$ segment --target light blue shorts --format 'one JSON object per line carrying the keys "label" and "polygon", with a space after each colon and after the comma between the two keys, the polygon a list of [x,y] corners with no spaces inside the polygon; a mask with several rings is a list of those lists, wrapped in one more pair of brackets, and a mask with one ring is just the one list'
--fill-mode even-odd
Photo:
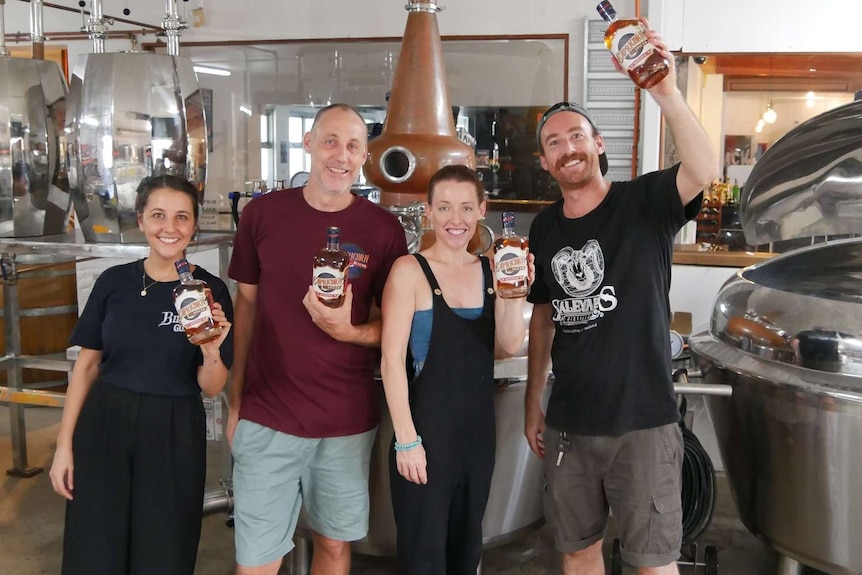
{"label": "light blue shorts", "polygon": [[286,555],[293,547],[293,537],[300,511],[304,507],[310,529],[328,538],[341,541],[354,541],[363,538],[368,531],[369,507],[368,479],[371,452],[377,429],[351,436],[317,439],[296,437],[241,419],[233,440],[236,561],[239,565],[251,567],[268,564]]}

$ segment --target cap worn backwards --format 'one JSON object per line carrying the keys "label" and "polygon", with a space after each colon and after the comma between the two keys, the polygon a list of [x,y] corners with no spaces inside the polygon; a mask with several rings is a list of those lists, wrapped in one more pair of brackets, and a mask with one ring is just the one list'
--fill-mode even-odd
{"label": "cap worn backwards", "polygon": [[[571,102],[559,102],[546,110],[541,117],[538,123],[536,131],[536,139],[540,150],[542,150],[541,131],[546,122],[554,115],[561,112],[572,112],[577,113],[586,118],[596,133],[600,133],[586,108],[577,103]],[[599,156],[599,161],[602,175],[606,175],[608,168],[608,160],[604,151]]]}

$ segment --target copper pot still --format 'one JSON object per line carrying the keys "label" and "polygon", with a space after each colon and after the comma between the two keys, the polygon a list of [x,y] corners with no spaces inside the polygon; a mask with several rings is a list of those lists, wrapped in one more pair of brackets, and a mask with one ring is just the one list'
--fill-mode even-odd
{"label": "copper pot still", "polygon": [[381,134],[369,143],[369,153],[365,168],[366,178],[381,189],[380,204],[386,206],[406,206],[414,202],[426,200],[428,183],[432,175],[444,165],[461,164],[475,169],[475,154],[472,148],[458,139],[449,99],[442,50],[436,15],[443,8],[437,7],[436,0],[418,1],[411,0],[405,7],[409,14],[402,42],[398,64],[394,75],[387,114]]}

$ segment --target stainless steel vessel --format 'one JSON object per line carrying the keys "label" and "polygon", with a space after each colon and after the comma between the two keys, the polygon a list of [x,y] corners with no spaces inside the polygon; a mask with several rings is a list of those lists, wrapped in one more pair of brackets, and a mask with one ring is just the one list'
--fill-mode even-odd
{"label": "stainless steel vessel", "polygon": [[[862,279],[862,238],[855,237],[810,245],[741,271],[722,287],[715,303],[709,332],[692,336],[688,342],[707,384],[731,384],[732,397],[706,396],[740,518],[750,531],[782,553],[782,572],[799,572],[798,562],[833,574],[854,575],[862,573],[862,445]],[[826,113],[797,127],[773,146],[755,166],[742,198],[743,220],[748,243],[755,244],[815,234],[861,234],[862,219],[862,101]]]}
{"label": "stainless steel vessel", "polygon": [[[542,500],[543,479],[540,459],[531,452],[524,434],[524,399],[526,388],[527,362],[526,341],[515,357],[495,361],[496,460],[489,498],[483,522],[483,545],[487,547],[505,543],[544,524]],[[354,550],[362,554],[378,556],[394,556],[396,552],[396,531],[389,488],[389,452],[393,435],[393,428],[381,387],[381,422],[372,452],[369,483],[371,506],[368,536],[352,545]],[[307,522],[301,516],[296,540],[297,548],[291,567],[293,575],[307,574],[308,538]],[[551,389],[549,384],[544,391],[542,402],[546,406]],[[525,321],[531,314],[531,305],[525,305]]]}
{"label": "stainless steel vessel", "polygon": [[[0,40],[0,237],[26,237],[58,234],[65,231],[71,206],[65,156],[62,152],[65,141],[64,127],[67,87],[62,72],[56,63],[32,59],[11,58],[6,55],[5,44]],[[0,11],[0,39],[4,33]],[[41,6],[34,2],[34,7],[41,16]]]}
{"label": "stainless steel vessel", "polygon": [[[131,52],[106,54],[98,52],[103,43],[104,23],[91,24],[95,53],[80,57],[72,72],[68,130],[72,135],[72,144],[69,148],[72,170],[70,179],[75,209],[85,237],[88,241],[129,243],[144,242],[144,236],[138,229],[134,207],[137,186],[144,177],[162,174],[178,175],[196,183],[202,203],[206,173],[207,141],[203,102],[191,59],[178,56],[178,31],[186,25],[176,17],[176,0],[167,0],[166,17],[164,22],[170,55]],[[93,1],[93,16],[101,23],[101,2]]]}
{"label": "stainless steel vessel", "polygon": [[[495,393],[495,409],[497,418],[496,461],[488,503],[483,521],[483,542],[486,547],[505,543],[543,524],[541,460],[531,452],[524,436],[524,396],[526,385],[526,377],[497,378]],[[392,424],[384,403],[381,423],[372,453],[370,480],[371,511],[368,536],[353,544],[353,549],[362,554],[380,556],[395,556],[396,530],[390,496],[389,477],[389,454],[393,433]]]}

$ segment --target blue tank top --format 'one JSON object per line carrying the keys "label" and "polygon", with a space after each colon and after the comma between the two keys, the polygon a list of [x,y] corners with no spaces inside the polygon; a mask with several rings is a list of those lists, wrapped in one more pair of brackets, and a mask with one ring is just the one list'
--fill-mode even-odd
{"label": "blue tank top", "polygon": [[[420,373],[428,353],[430,343],[433,314],[433,308],[415,311],[412,322],[409,342],[410,348],[413,358],[413,364],[416,376]],[[470,320],[476,319],[481,316],[483,307],[477,307],[473,308],[451,308],[455,314],[465,319]],[[484,291],[484,275],[482,290]]]}

